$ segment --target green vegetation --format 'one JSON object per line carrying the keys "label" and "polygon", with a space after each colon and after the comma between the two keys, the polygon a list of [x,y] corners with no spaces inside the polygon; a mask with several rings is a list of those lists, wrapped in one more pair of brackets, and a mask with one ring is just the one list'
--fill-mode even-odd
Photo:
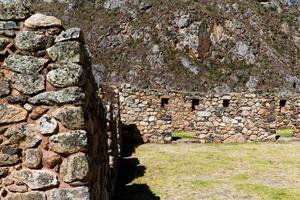
{"label": "green vegetation", "polygon": [[[252,199],[275,200],[295,200],[300,199],[300,145],[297,143],[285,143],[281,144],[271,143],[251,143],[247,144],[223,145],[176,144],[168,145],[149,144],[144,145],[139,148],[134,156],[138,158],[141,166],[145,166],[145,173],[131,182],[128,187],[147,186],[153,195],[160,197],[161,200],[173,199],[184,200],[209,199]],[[128,199],[133,200],[139,199],[140,195],[136,191],[133,196],[138,196]]]}
{"label": "green vegetation", "polygon": [[276,131],[276,135],[283,137],[293,137],[293,133],[294,135],[293,130],[294,129],[280,129]]}
{"label": "green vegetation", "polygon": [[178,137],[184,139],[195,139],[195,134],[194,132],[186,131],[175,131],[173,132],[172,133],[172,137]]}

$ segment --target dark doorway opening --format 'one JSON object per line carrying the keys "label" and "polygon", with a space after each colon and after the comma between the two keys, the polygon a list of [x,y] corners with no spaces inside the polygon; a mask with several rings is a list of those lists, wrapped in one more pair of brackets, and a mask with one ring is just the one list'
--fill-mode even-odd
{"label": "dark doorway opening", "polygon": [[287,101],[285,100],[280,100],[280,108],[282,108],[286,106]]}
{"label": "dark doorway opening", "polygon": [[296,89],[297,87],[297,86],[296,82],[293,82],[293,88]]}
{"label": "dark doorway opening", "polygon": [[164,108],[166,107],[164,106],[169,104],[169,99],[167,98],[162,98],[161,101],[161,107]]}
{"label": "dark doorway opening", "polygon": [[193,112],[196,108],[196,105],[197,107],[200,103],[201,102],[197,99],[192,99],[192,110]]}
{"label": "dark doorway opening", "polygon": [[224,99],[223,102],[223,107],[229,107],[230,104],[230,100],[228,99]]}

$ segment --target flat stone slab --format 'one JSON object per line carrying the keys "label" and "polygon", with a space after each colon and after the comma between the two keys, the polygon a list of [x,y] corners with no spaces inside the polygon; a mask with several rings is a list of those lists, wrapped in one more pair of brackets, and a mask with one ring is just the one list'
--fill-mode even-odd
{"label": "flat stone slab", "polygon": [[70,155],[69,157],[64,160],[61,166],[60,173],[60,174],[64,176],[63,181],[64,179],[64,182],[72,184],[73,182],[80,181],[85,181],[88,175],[89,169],[89,164],[88,157],[86,154],[82,153],[78,153],[76,154]]}
{"label": "flat stone slab", "polygon": [[10,194],[9,198],[7,199],[12,200],[46,200],[46,196],[44,192],[34,191],[30,191],[32,192],[20,193],[14,193]]}
{"label": "flat stone slab", "polygon": [[62,65],[58,65],[57,64],[58,68],[50,71],[47,75],[47,81],[51,83],[53,86],[58,87],[66,87],[71,86],[82,85],[82,84],[84,80],[84,72],[83,67],[77,64],[73,63],[69,63]]}
{"label": "flat stone slab", "polygon": [[20,32],[16,35],[15,42],[16,47],[21,50],[31,51],[35,51],[45,49],[45,48],[47,44],[46,37],[43,35],[36,34],[34,31],[23,31],[21,32]]}
{"label": "flat stone slab", "polygon": [[26,74],[12,73],[11,80],[15,89],[24,94],[32,95],[40,92],[45,90],[45,79],[43,75],[37,73],[31,74]]}
{"label": "flat stone slab", "polygon": [[31,28],[45,28],[57,26],[61,27],[60,26],[62,25],[60,20],[53,16],[49,16],[42,14],[38,13],[33,15],[26,20],[25,21],[25,26]]}
{"label": "flat stone slab", "polygon": [[86,187],[79,187],[75,188],[71,188],[55,189],[50,191],[49,200],[88,200],[90,199],[89,194],[89,189]]}
{"label": "flat stone slab", "polygon": [[14,165],[20,162],[20,158],[19,160],[18,156],[14,155],[2,154],[0,154],[0,167],[8,166],[13,165]]}
{"label": "flat stone slab", "polygon": [[24,149],[35,147],[42,139],[40,135],[38,133],[35,124],[28,124],[25,123],[21,124],[8,128],[4,134],[5,137],[8,138],[8,143],[18,145],[19,148]]}
{"label": "flat stone slab", "polygon": [[57,153],[64,154],[73,154],[81,151],[85,151],[87,147],[87,132],[83,130],[75,130],[77,131],[73,131],[61,133],[54,135],[49,138],[49,149]]}
{"label": "flat stone slab", "polygon": [[54,175],[54,173],[48,170],[37,170],[21,169],[23,170],[18,171],[13,174],[14,177],[20,181],[26,184],[29,188],[34,189],[41,189],[49,187],[58,185],[58,181],[56,175]]}
{"label": "flat stone slab", "polygon": [[2,104],[0,104],[0,124],[6,124],[10,123],[19,122],[23,121],[27,119],[28,113],[25,109],[18,105]]}
{"label": "flat stone slab", "polygon": [[84,114],[82,107],[69,106],[65,106],[56,110],[52,113],[53,117],[54,117],[60,121],[66,128],[73,130],[80,129],[84,129],[85,125]]}
{"label": "flat stone slab", "polygon": [[22,0],[0,0],[0,20],[14,20],[23,19],[29,16],[30,15],[30,11],[24,4]]}
{"label": "flat stone slab", "polygon": [[33,169],[35,169],[39,167],[41,163],[42,159],[42,154],[39,149],[26,149],[23,156],[23,164],[27,167]]}
{"label": "flat stone slab", "polygon": [[74,63],[79,63],[82,59],[83,54],[82,53],[82,47],[80,43],[76,41],[67,41],[65,42],[61,42],[57,43],[53,46],[47,49],[47,51],[52,60],[56,62],[63,63],[73,62]]}
{"label": "flat stone slab", "polygon": [[80,28],[78,28],[74,27],[76,28],[71,28],[61,32],[61,33],[55,40],[56,44],[58,42],[61,42],[69,40],[78,40],[82,39],[82,33]]}
{"label": "flat stone slab", "polygon": [[33,104],[39,104],[50,105],[59,104],[59,105],[71,103],[79,102],[85,99],[85,94],[82,89],[83,88],[75,87],[71,87],[63,89],[62,89],[58,91],[54,91],[44,92],[33,97],[28,99],[29,102]]}
{"label": "flat stone slab", "polygon": [[33,57],[31,56],[24,56],[16,54],[14,54],[7,57],[4,62],[4,66],[10,69],[15,72],[27,74],[33,74],[38,72],[48,61],[47,59]]}
{"label": "flat stone slab", "polygon": [[294,137],[281,137],[276,141],[280,143],[291,142],[300,142],[300,138]]}
{"label": "flat stone slab", "polygon": [[18,28],[17,23],[14,21],[0,21],[0,30],[17,30]]}

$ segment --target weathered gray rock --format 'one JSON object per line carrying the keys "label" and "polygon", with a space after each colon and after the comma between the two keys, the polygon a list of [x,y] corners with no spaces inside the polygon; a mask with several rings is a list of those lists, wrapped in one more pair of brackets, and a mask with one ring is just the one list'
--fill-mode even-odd
{"label": "weathered gray rock", "polygon": [[11,37],[15,36],[15,32],[18,28],[16,22],[12,21],[0,21],[0,35],[2,35],[6,36]]}
{"label": "weathered gray rock", "polygon": [[78,153],[70,156],[66,159],[63,162],[61,166],[60,174],[64,176],[63,180],[67,183],[72,183],[78,181],[85,181],[88,175],[89,170],[88,157],[86,154],[82,153]]}
{"label": "weathered gray rock", "polygon": [[8,172],[9,172],[8,168],[4,167],[1,167],[0,170],[0,178],[2,178],[6,176],[7,176]]}
{"label": "weathered gray rock", "polygon": [[29,16],[30,15],[30,11],[24,4],[22,0],[0,0],[0,20],[14,20],[23,19]]}
{"label": "weathered gray rock", "polygon": [[22,95],[11,95],[7,97],[7,99],[8,103],[12,104],[16,104],[23,105],[27,102],[27,97]]}
{"label": "weathered gray rock", "polygon": [[11,21],[0,21],[0,30],[17,30],[18,28],[17,24],[15,23],[17,22]]}
{"label": "weathered gray rock", "polygon": [[0,38],[0,51],[4,50],[10,42],[10,40],[6,38]]}
{"label": "weathered gray rock", "polygon": [[47,74],[47,79],[53,86],[60,87],[66,87],[71,86],[82,85],[82,84],[84,80],[84,72],[83,67],[77,64],[72,63],[68,63],[63,65],[62,65],[58,68],[51,71]]}
{"label": "weathered gray rock", "polygon": [[82,51],[81,47],[82,48],[80,43],[75,41],[65,41],[67,42],[63,42],[57,43],[53,46],[47,49],[47,51],[52,60],[58,62],[62,63],[66,63],[70,62],[79,63],[82,59],[82,55],[83,55]]}
{"label": "weathered gray rock", "polygon": [[25,26],[31,28],[45,28],[57,26],[60,27],[62,25],[60,20],[53,16],[49,16],[38,13],[33,15],[26,20],[25,21]]}
{"label": "weathered gray rock", "polygon": [[188,27],[191,23],[190,16],[188,15],[184,15],[180,16],[176,22],[177,26],[180,28],[184,28]]}
{"label": "weathered gray rock", "polygon": [[127,7],[125,1],[123,0],[105,0],[103,4],[103,7],[108,10],[111,10],[119,8],[124,9]]}
{"label": "weathered gray rock", "polygon": [[197,112],[197,115],[200,117],[209,117],[213,114],[211,112],[205,111],[201,111]]}
{"label": "weathered gray rock", "polygon": [[17,155],[19,151],[18,150],[16,147],[10,146],[4,146],[1,150],[1,151],[3,154],[12,155]]}
{"label": "weathered gray rock", "polygon": [[17,155],[16,155],[0,154],[0,167],[14,165],[20,162],[20,160]]}
{"label": "weathered gray rock", "polygon": [[78,188],[62,189],[55,189],[50,191],[49,200],[88,200],[90,199],[89,194],[89,189],[86,187],[76,187]]}
{"label": "weathered gray rock", "polygon": [[38,50],[45,49],[47,43],[46,41],[46,37],[43,35],[36,34],[34,31],[22,31],[17,34],[15,40],[16,47],[19,49],[29,51],[34,51]]}
{"label": "weathered gray rock", "polygon": [[0,80],[0,97],[6,96],[6,95],[10,94],[10,86],[8,81],[6,80]]}
{"label": "weathered gray rock", "polygon": [[41,163],[42,159],[42,155],[40,151],[41,150],[35,149],[27,149],[27,151],[26,149],[24,153],[23,164],[27,167],[33,169],[35,169],[39,167]]}
{"label": "weathered gray rock", "polygon": [[58,185],[58,181],[56,175],[52,172],[48,170],[35,170],[23,169],[19,171],[16,171],[13,175],[15,178],[24,183],[30,188],[33,189],[41,189],[49,187]]}
{"label": "weathered gray rock", "polygon": [[31,74],[36,73],[49,61],[46,59],[33,57],[31,56],[24,56],[20,55],[14,54],[7,57],[4,62],[4,66],[12,70],[13,71],[26,74]]}
{"label": "weathered gray rock", "polygon": [[73,130],[79,129],[83,129],[85,125],[84,114],[82,107],[69,106],[65,106],[54,111],[52,114],[55,118],[59,120],[66,128]]}
{"label": "weathered gray rock", "polygon": [[10,123],[19,122],[23,121],[27,119],[28,113],[25,109],[20,106],[16,105],[2,104],[0,104],[0,124],[5,124]]}
{"label": "weathered gray rock", "polygon": [[11,144],[15,144],[19,146],[19,148],[24,149],[35,147],[42,139],[40,135],[38,133],[34,124],[28,124],[22,123],[24,124],[21,124],[8,128],[4,134],[5,137],[8,138],[8,143]]}
{"label": "weathered gray rock", "polygon": [[39,121],[39,127],[40,133],[44,135],[51,134],[55,133],[56,132],[58,128],[58,124],[56,120],[53,118],[45,114],[45,115],[42,116]]}
{"label": "weathered gray rock", "polygon": [[65,104],[83,101],[85,97],[85,95],[82,89],[83,88],[75,87],[70,87],[57,91],[51,91],[42,93],[35,96],[29,99],[28,101],[33,104],[43,104],[48,105],[61,104]]}
{"label": "weathered gray rock", "polygon": [[30,191],[32,192],[22,193],[12,193],[8,198],[8,200],[46,200],[46,196],[44,192],[34,191]]}
{"label": "weathered gray rock", "polygon": [[37,73],[31,74],[26,74],[12,73],[11,80],[15,89],[24,94],[32,95],[42,91],[45,90],[45,80],[44,76]]}
{"label": "weathered gray rock", "polygon": [[60,35],[55,39],[55,42],[61,42],[69,40],[78,40],[82,39],[82,33],[80,28],[71,28],[69,29],[65,30],[67,31],[62,31]]}
{"label": "weathered gray rock", "polygon": [[49,139],[49,149],[55,152],[63,154],[72,154],[81,151],[85,151],[87,147],[87,132],[82,130],[76,130],[78,131],[73,131],[62,133],[60,133],[56,135],[51,136]]}

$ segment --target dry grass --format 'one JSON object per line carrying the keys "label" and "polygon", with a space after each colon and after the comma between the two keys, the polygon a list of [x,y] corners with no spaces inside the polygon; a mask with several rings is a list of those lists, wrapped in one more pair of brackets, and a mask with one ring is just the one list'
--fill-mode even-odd
{"label": "dry grass", "polygon": [[[138,158],[141,166],[145,166],[146,170],[144,175],[133,180],[128,186],[147,185],[154,196],[158,197],[162,200],[187,200],[210,199],[253,199],[280,200],[295,200],[300,199],[300,147],[299,143],[271,144],[262,144],[215,145],[183,144],[161,145],[148,144],[138,148],[134,157]],[[135,200],[136,198],[127,197],[127,199]],[[138,193],[135,191],[135,196],[140,197]]]}

